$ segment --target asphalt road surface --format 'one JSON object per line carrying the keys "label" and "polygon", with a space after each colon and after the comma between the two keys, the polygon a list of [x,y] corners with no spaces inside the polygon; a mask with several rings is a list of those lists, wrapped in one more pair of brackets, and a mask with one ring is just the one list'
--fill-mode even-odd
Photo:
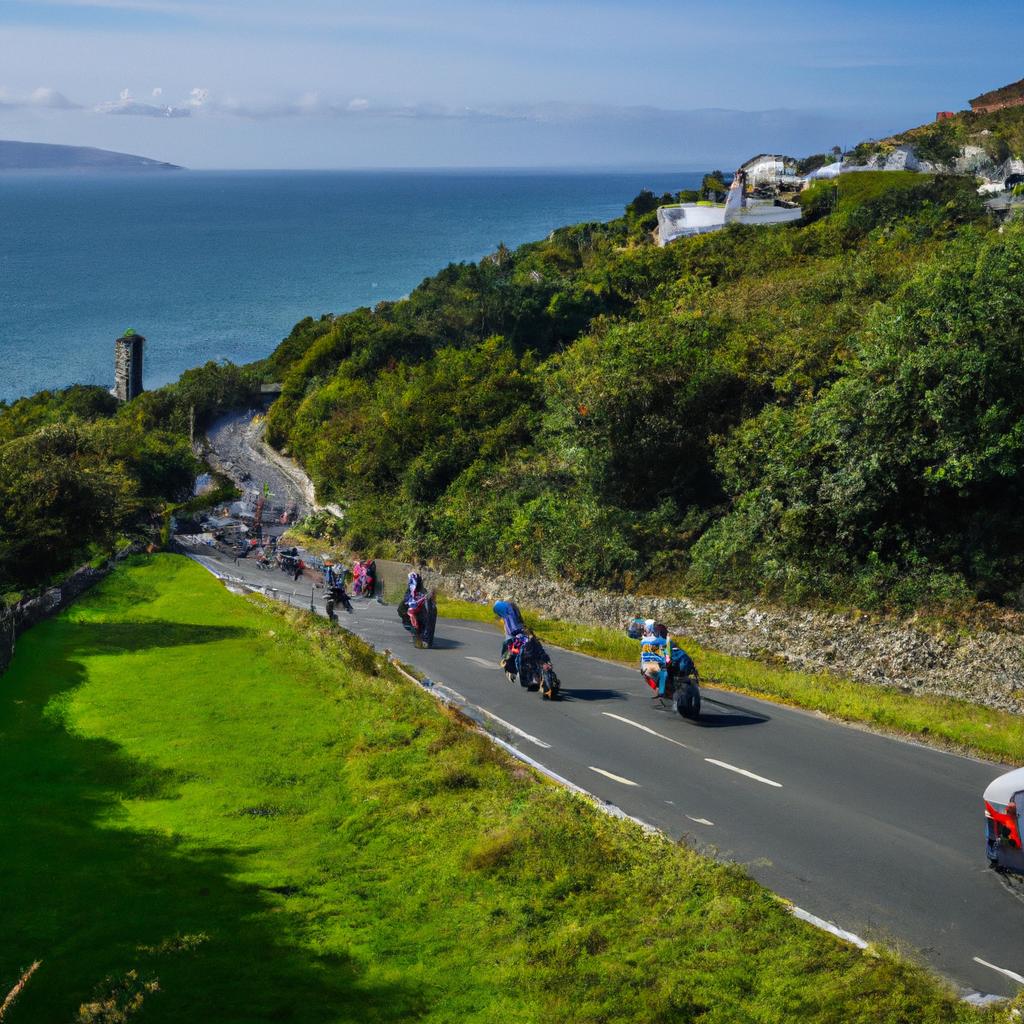
{"label": "asphalt road surface", "polygon": [[256,410],[230,412],[216,420],[207,431],[207,437],[220,467],[244,491],[261,492],[265,484],[271,494],[270,504],[273,508],[282,509],[291,504],[299,517],[308,510],[309,501],[300,470],[283,470],[284,460],[279,465],[269,459],[261,443],[265,422]]}
{"label": "asphalt road surface", "polygon": [[[483,623],[439,619],[434,649],[417,651],[393,607],[356,599],[351,616],[339,609],[340,624],[412,665],[449,690],[493,731],[539,764],[674,838],[685,836],[706,853],[742,864],[756,879],[808,912],[866,940],[883,944],[925,963],[966,991],[1013,996],[1024,982],[1024,898],[986,866],[982,790],[1002,769],[981,761],[882,736],[809,713],[706,687],[700,722],[688,722],[652,699],[638,672],[549,646],[564,698],[553,704],[507,681],[497,664],[501,635]],[[311,585],[207,549],[199,558],[216,572],[280,591],[276,596],[309,608]]]}

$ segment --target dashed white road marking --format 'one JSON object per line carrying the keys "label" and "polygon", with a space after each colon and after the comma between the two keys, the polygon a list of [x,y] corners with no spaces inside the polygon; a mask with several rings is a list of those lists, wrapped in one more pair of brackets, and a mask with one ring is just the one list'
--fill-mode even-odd
{"label": "dashed white road marking", "polygon": [[687,818],[693,822],[707,826],[712,826],[715,824],[713,822],[705,818],[686,815]]}
{"label": "dashed white road marking", "polygon": [[550,744],[526,732],[518,727],[494,714],[490,711],[478,705],[473,705],[480,711],[492,720],[496,722],[516,735],[541,748],[546,749],[551,749]]}
{"label": "dashed white road marking", "polygon": [[973,960],[980,965],[985,966],[1008,977],[1013,980],[1024,985],[1024,976],[1008,969],[997,966],[975,956]]}
{"label": "dashed white road marking", "polygon": [[722,761],[711,758],[705,758],[705,761],[767,785],[777,788],[783,788],[781,783],[766,778],[741,768],[732,765]]}
{"label": "dashed white road marking", "polygon": [[493,662],[478,656],[465,656],[466,659],[482,667],[489,669],[500,670],[500,666]]}
{"label": "dashed white road marking", "polygon": [[611,712],[602,712],[603,715],[611,718],[638,729],[669,742],[689,750],[693,749],[684,743],[662,734],[642,724]]}
{"label": "dashed white road marking", "polygon": [[638,784],[632,781],[595,766],[587,766],[593,771],[621,784],[637,788]]}

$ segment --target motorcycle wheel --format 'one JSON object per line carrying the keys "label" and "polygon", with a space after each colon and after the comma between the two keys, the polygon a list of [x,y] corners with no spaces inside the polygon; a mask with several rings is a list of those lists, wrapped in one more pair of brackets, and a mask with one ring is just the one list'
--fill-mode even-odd
{"label": "motorcycle wheel", "polygon": [[543,698],[550,700],[556,700],[559,694],[560,684],[553,671],[547,670],[541,674],[541,694]]}
{"label": "motorcycle wheel", "polygon": [[424,639],[428,649],[433,648],[437,617],[437,609],[435,601],[431,601],[428,607]]}
{"label": "motorcycle wheel", "polygon": [[680,684],[675,693],[673,701],[676,710],[682,717],[692,720],[699,719],[701,700],[699,688],[695,683],[688,681]]}

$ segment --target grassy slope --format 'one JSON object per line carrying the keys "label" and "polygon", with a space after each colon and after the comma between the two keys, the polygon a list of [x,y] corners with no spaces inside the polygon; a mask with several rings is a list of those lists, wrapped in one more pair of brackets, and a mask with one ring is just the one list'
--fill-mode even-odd
{"label": "grassy slope", "polygon": [[[862,683],[825,673],[806,673],[712,650],[680,637],[706,681],[734,690],[821,712],[848,722],[857,722],[905,735],[913,736],[1017,766],[1024,750],[1024,716],[976,706],[954,698],[906,694],[896,689]],[[637,664],[637,645],[621,631],[548,619],[526,612],[528,623],[548,643],[632,666]],[[440,596],[438,603],[440,615],[491,622],[496,620],[488,607]]]}
{"label": "grassy slope", "polygon": [[99,981],[133,968],[160,981],[140,1015],[147,1021],[594,1021],[943,1021],[988,1019],[956,1001],[915,968],[856,952],[797,922],[745,876],[598,813],[583,801],[532,778],[360,647],[295,613],[231,595],[192,562],[161,555],[120,570],[67,612],[27,633],[0,688],[0,790],[5,796],[3,928],[0,932],[0,991],[35,957],[44,964],[5,1023],[67,1021]]}

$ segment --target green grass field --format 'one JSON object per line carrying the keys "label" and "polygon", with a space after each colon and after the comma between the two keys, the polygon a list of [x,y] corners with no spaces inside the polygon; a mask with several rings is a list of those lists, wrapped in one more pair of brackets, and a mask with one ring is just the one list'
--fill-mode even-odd
{"label": "green grass field", "polygon": [[[866,684],[824,673],[806,673],[710,650],[681,636],[680,641],[694,659],[703,678],[714,685],[823,713],[844,721],[858,723],[1017,766],[1024,751],[1024,715],[998,711],[943,696],[906,694],[894,688]],[[527,622],[545,642],[630,666],[637,666],[637,644],[620,631],[553,620],[524,610]],[[489,607],[439,595],[438,606],[440,615],[496,623]]]}
{"label": "green grass field", "polygon": [[[192,562],[165,554],[126,565],[61,616],[24,635],[12,667],[0,681],[0,790],[4,802],[0,945],[0,1000],[31,961],[43,961],[3,1024],[126,1020],[205,1024],[368,1021],[621,1022],[937,1022],[995,1020],[998,1011],[977,1011],[959,1002],[928,974],[883,954],[863,955],[800,923],[743,874],[599,813],[588,803],[539,780],[451,716],[362,645],[317,620],[229,592]],[[138,1010],[116,1017],[110,1005],[130,1005],[134,991]]]}

